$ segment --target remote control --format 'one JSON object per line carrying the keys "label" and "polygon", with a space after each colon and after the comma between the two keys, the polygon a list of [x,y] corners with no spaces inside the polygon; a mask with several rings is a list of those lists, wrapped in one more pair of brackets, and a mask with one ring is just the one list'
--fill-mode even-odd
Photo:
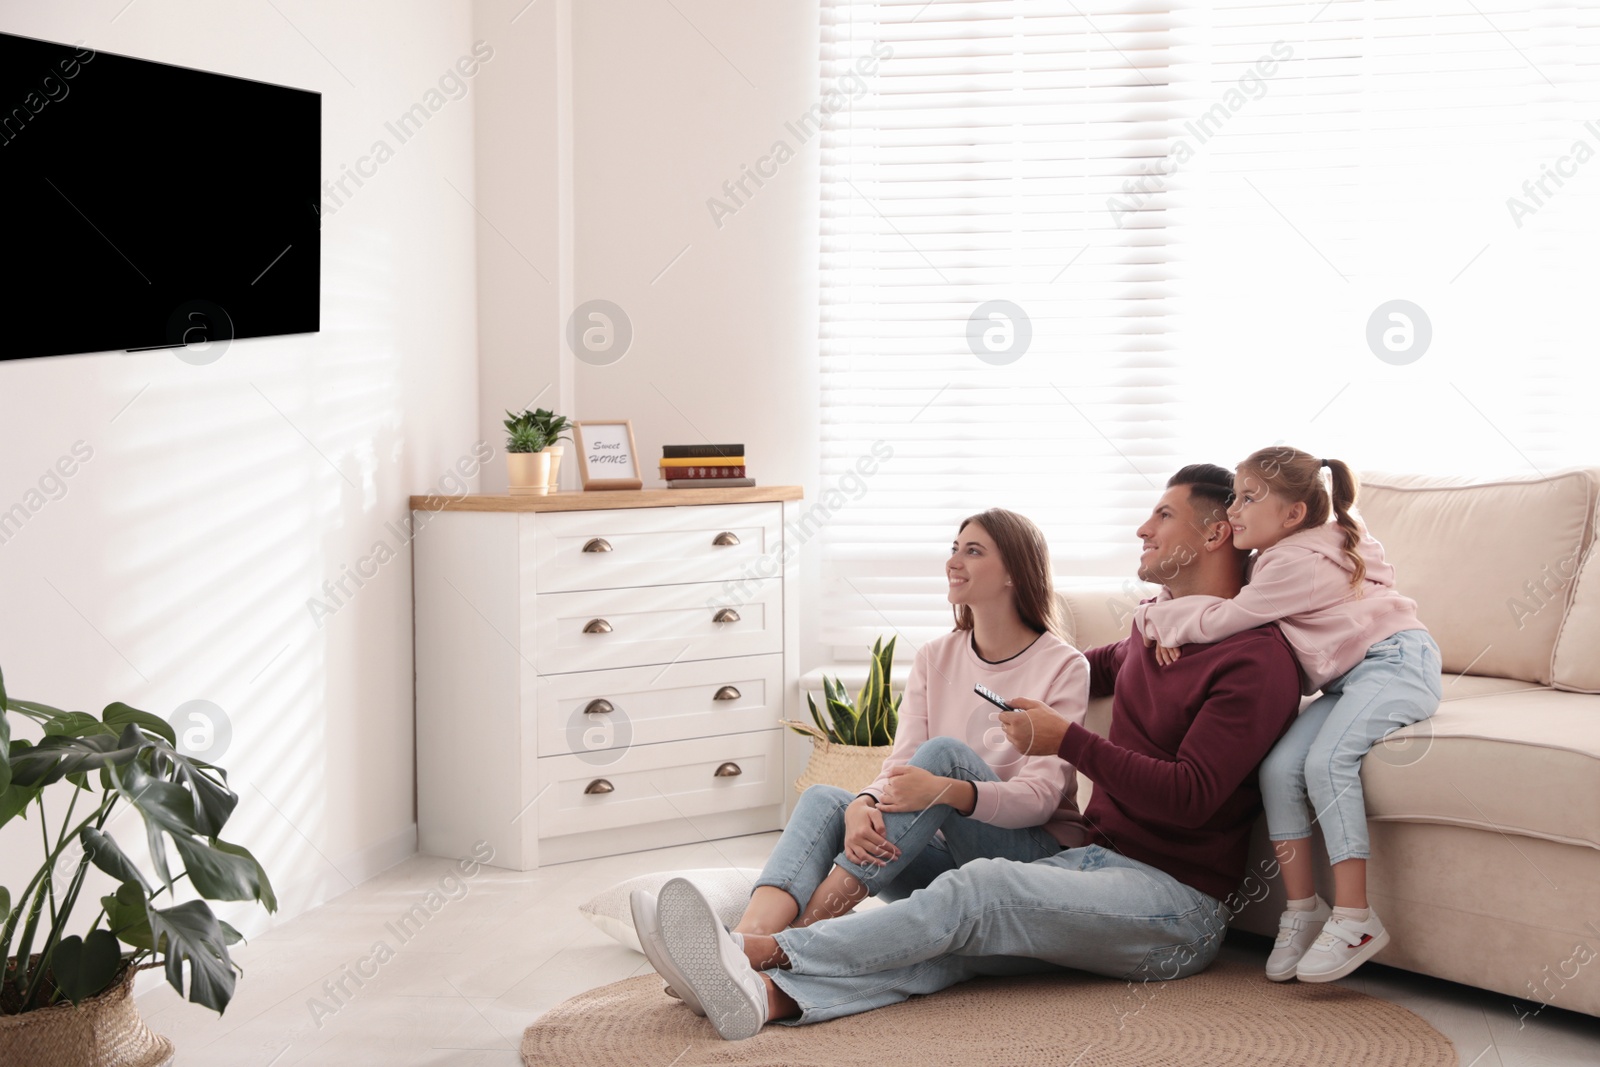
{"label": "remote control", "polygon": [[1002,710],[1010,711],[1015,709],[1010,706],[1005,700],[980,683],[975,685],[974,689],[976,693]]}

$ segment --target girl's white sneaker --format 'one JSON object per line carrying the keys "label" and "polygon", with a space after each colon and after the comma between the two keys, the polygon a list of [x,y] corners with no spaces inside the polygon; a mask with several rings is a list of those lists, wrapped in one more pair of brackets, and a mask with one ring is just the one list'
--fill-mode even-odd
{"label": "girl's white sneaker", "polygon": [[1306,982],[1331,982],[1348,975],[1389,944],[1390,936],[1375,913],[1369,910],[1369,918],[1360,921],[1335,913],[1325,923],[1320,934],[1301,959],[1296,970],[1296,978]]}
{"label": "girl's white sneaker", "polygon": [[1266,975],[1271,981],[1280,982],[1295,978],[1299,962],[1320,934],[1325,923],[1331,915],[1331,907],[1319,896],[1315,896],[1315,908],[1308,910],[1287,909],[1281,914],[1277,937],[1266,964]]}

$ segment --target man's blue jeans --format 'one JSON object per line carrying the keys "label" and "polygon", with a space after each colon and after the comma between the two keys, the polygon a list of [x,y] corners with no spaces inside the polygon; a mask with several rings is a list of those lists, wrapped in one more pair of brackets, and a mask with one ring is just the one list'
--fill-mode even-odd
{"label": "man's blue jeans", "polygon": [[[1007,829],[959,815],[950,805],[938,804],[919,812],[883,813],[887,838],[901,850],[899,858],[882,867],[851,862],[843,854],[845,809],[857,795],[832,786],[813,785],[802,796],[755,885],[782,888],[794,898],[802,912],[835,864],[853,874],[872,895],[888,900],[905,898],[943,873],[978,858],[1000,857],[1026,862],[1059,853],[1061,845],[1043,828]],[[970,781],[995,781],[999,778],[984,759],[963,742],[947,737],[933,737],[920,745],[910,762],[936,775]],[[942,841],[934,836],[942,830]]]}
{"label": "man's blue jeans", "polygon": [[1092,844],[1031,862],[980,858],[943,874],[905,900],[774,935],[792,966],[764,971],[803,1011],[787,1025],[814,1023],[891,1004],[915,994],[928,994],[979,975],[1011,975],[1069,968],[1139,983],[1184,977],[1202,970],[1216,958],[1229,917],[1222,903],[1152,867]]}

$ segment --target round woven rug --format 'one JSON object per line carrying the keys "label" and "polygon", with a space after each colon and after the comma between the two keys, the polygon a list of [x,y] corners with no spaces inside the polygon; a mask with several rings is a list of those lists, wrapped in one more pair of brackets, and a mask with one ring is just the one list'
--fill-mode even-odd
{"label": "round woven rug", "polygon": [[1335,1067],[1382,1064],[1386,1067],[1459,1067],[1452,1042],[1403,1007],[1340,986],[1268,982],[1257,963],[1224,957],[1199,976],[1170,982],[1133,985],[1075,972],[1012,978],[979,978],[928,996],[830,1022],[800,1027],[770,1024],[749,1041],[723,1042],[709,1023],[664,994],[656,975],[640,976],[586,992],[554,1008],[525,1031],[520,1054],[529,1067],[776,1065],[787,1067],[877,1067],[914,1062],[919,1067],[1006,1065],[1077,1067]]}

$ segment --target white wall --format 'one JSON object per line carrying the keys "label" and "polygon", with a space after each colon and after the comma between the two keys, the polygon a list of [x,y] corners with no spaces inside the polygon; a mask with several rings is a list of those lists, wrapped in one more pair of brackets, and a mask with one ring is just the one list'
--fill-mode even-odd
{"label": "white wall", "polygon": [[[0,510],[19,500],[79,440],[94,455],[0,552],[0,660],[11,695],[95,711],[116,698],[165,716],[190,699],[213,701],[232,722],[232,745],[221,758],[242,801],[225,836],[249,845],[271,873],[288,917],[411,854],[415,844],[410,554],[385,524],[408,515],[408,495],[435,485],[478,440],[474,209],[450,186],[474,194],[474,84],[446,103],[340,208],[323,216],[321,333],[235,342],[215,364],[194,367],[163,351],[0,362]],[[470,1],[159,0],[34,3],[3,0],[0,30],[322,92],[324,175],[331,178],[369,152],[389,120],[420,100],[475,41]],[[379,541],[398,553],[319,626],[306,606],[323,585],[374,552]],[[0,882],[19,892],[38,855],[34,820],[0,831]],[[262,910],[230,906],[223,914],[247,933],[264,927]],[[198,160],[174,167],[174,180],[226,181]],[[134,814],[112,825],[124,844],[139,836]]]}
{"label": "white wall", "polygon": [[[495,432],[503,411],[553,382],[541,405],[571,382],[567,413],[577,418],[631,418],[647,487],[662,487],[653,463],[665,443],[744,442],[757,483],[803,485],[809,502],[816,500],[820,419],[817,371],[817,145],[799,145],[783,125],[818,102],[820,31],[816,1],[682,0],[667,5],[626,0],[552,0],[529,9],[517,24],[536,22],[547,43],[527,51],[528,59],[571,66],[533,77],[507,67],[491,71],[478,117],[480,184],[498,227],[527,250],[572,231],[569,289],[552,315],[551,291],[520,258],[480,231],[481,304],[484,333],[480,427]],[[572,308],[595,298],[620,305],[633,325],[633,343],[622,359],[606,366],[575,360],[562,335]],[[798,150],[790,160],[719,223],[706,205],[783,138]],[[524,0],[478,0],[479,30],[523,6]],[[804,589],[816,588],[815,545],[800,554]],[[808,593],[802,634],[814,633],[815,600]],[[484,486],[504,487],[503,465],[496,464]],[[577,488],[576,472],[566,463],[563,486]],[[818,650],[802,646],[802,662],[815,662]],[[561,131],[570,113],[570,144]]]}

